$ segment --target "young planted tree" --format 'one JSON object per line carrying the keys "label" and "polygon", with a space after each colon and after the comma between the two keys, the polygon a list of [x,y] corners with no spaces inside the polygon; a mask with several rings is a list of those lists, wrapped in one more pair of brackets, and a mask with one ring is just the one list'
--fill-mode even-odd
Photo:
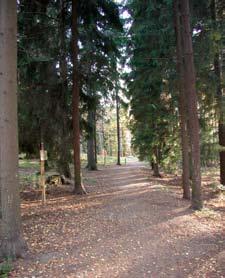
{"label": "young planted tree", "polygon": [[180,8],[181,20],[181,36],[183,44],[182,45],[183,66],[184,80],[185,94],[187,101],[188,120],[188,124],[190,140],[191,157],[192,169],[192,208],[198,210],[202,209],[201,184],[200,144],[199,129],[199,123],[197,105],[197,101],[195,73],[193,54],[192,37],[192,31],[190,25],[190,21],[189,0],[182,0],[179,4]]}
{"label": "young planted tree", "polygon": [[73,112],[72,110],[73,132],[73,141],[74,173],[74,194],[87,194],[82,183],[81,172],[80,148],[80,124],[79,101],[80,97],[79,90],[79,81],[78,58],[78,0],[72,0],[72,39],[71,43],[72,51],[73,73],[73,77],[72,100],[72,104]]}
{"label": "young planted tree", "polygon": [[18,165],[18,139],[17,116],[17,6],[17,0],[1,0],[0,3],[0,135],[1,133],[0,140],[0,256],[15,257],[20,256],[23,254],[25,247],[25,243],[22,237],[21,230],[20,205],[19,198]]}

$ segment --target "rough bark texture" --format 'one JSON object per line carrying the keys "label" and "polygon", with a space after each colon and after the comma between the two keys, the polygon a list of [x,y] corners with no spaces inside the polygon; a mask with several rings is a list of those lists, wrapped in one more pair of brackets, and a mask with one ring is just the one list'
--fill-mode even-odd
{"label": "rough bark texture", "polygon": [[221,151],[220,154],[220,165],[221,163],[220,172],[220,180],[221,184],[225,185],[225,151]]}
{"label": "rough bark texture", "polygon": [[159,150],[157,146],[155,146],[154,149],[154,161],[152,162],[153,170],[153,176],[157,177],[161,177],[161,175],[159,169]]}
{"label": "rough bark texture", "polygon": [[181,136],[182,156],[182,176],[183,198],[186,199],[191,199],[190,184],[190,180],[189,157],[189,140],[188,136],[187,117],[187,110],[185,98],[184,74],[183,69],[182,47],[180,19],[180,15],[179,11],[178,0],[175,0],[174,3],[175,25],[176,40],[177,68],[177,72],[179,80],[179,97],[178,102],[179,100],[178,108],[179,108]]}
{"label": "rough bark texture", "polygon": [[22,237],[21,232],[20,204],[19,197],[18,168],[18,138],[17,115],[17,56],[16,35],[17,31],[16,0],[1,0],[0,3],[0,107],[0,176],[0,191],[1,195],[0,204],[0,257],[6,256],[9,257],[17,257],[22,255],[25,249],[25,243]]}
{"label": "rough bark texture", "polygon": [[67,95],[68,91],[67,74],[66,48],[66,29],[65,25],[66,15],[66,0],[60,0],[61,15],[60,20],[60,43],[61,47],[60,60],[60,76],[61,74],[60,99],[61,113],[60,117],[62,121],[61,127],[60,131],[61,131],[60,137],[59,156],[57,166],[59,173],[67,178],[71,178],[71,173],[69,165],[71,158],[69,147],[70,146],[68,133],[69,130],[67,122],[67,114],[66,116],[67,108]]}
{"label": "rough bark texture", "polygon": [[[221,84],[221,65],[219,51],[219,47],[216,51],[214,58],[214,69],[216,84],[216,91],[217,107],[219,120],[218,127],[219,144],[224,147],[225,145],[225,129],[223,105],[222,85]],[[225,169],[224,152],[220,152],[220,180],[221,184],[225,185]],[[217,26],[217,19],[216,4],[215,0],[211,0],[211,17],[214,23],[215,27]]]}
{"label": "rough bark texture", "polygon": [[88,163],[87,168],[90,170],[97,170],[96,158],[95,153],[95,111],[92,110],[91,107],[89,107],[88,112],[88,122],[89,128],[87,144],[87,153]]}
{"label": "rough bark texture", "polygon": [[158,163],[153,163],[153,176],[157,177],[161,177],[159,170],[159,166]]}
{"label": "rough bark texture", "polygon": [[120,161],[121,151],[121,147],[120,130],[120,106],[119,102],[118,89],[116,89],[116,107],[117,123],[117,165],[121,165],[121,159]]}
{"label": "rough bark texture", "polygon": [[96,112],[95,110],[94,119],[94,138],[95,152],[95,161],[97,166],[98,162],[98,156],[97,158],[98,153],[97,140],[97,136],[96,121]]}
{"label": "rough bark texture", "polygon": [[73,70],[73,85],[72,94],[73,110],[72,114],[73,120],[73,139],[74,161],[74,193],[77,194],[85,194],[86,192],[84,188],[82,183],[81,172],[80,149],[80,135],[79,112],[79,83],[78,73],[79,75],[78,68],[78,16],[77,11],[78,1],[76,0],[72,0],[72,48]]}
{"label": "rough bark texture", "polygon": [[183,43],[183,50],[184,72],[184,79],[185,91],[187,102],[188,120],[189,126],[188,124],[189,131],[191,151],[191,159],[193,167],[192,180],[192,208],[199,210],[202,208],[201,185],[201,180],[200,157],[200,148],[199,127],[199,123],[197,105],[197,98],[195,81],[195,73],[193,56],[192,35],[192,31],[190,26],[189,9],[189,0],[180,0],[181,22],[181,35]]}

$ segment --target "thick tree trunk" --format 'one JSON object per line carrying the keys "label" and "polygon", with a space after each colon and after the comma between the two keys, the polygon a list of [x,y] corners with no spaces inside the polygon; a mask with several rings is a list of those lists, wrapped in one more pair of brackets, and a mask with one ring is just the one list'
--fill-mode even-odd
{"label": "thick tree trunk", "polygon": [[197,105],[197,98],[195,81],[195,73],[193,56],[192,35],[192,31],[190,27],[189,8],[189,0],[180,0],[181,24],[181,35],[183,43],[182,47],[183,49],[184,73],[184,79],[185,93],[187,100],[188,122],[189,134],[190,138],[191,154],[191,159],[193,167],[192,180],[192,208],[198,210],[202,209],[201,186],[201,179],[200,148],[199,127],[199,123]]}
{"label": "thick tree trunk", "polygon": [[182,45],[181,34],[180,17],[178,4],[178,0],[175,0],[174,3],[175,26],[176,39],[177,61],[177,70],[179,81],[179,100],[178,98],[179,103],[178,105],[180,117],[181,138],[182,154],[182,176],[183,198],[186,199],[191,199],[190,184],[190,180],[189,157],[189,140],[188,136],[187,117],[187,110],[185,96],[184,75],[183,68]]}
{"label": "thick tree trunk", "polygon": [[88,122],[89,128],[87,144],[87,153],[88,163],[87,168],[90,170],[97,170],[97,167],[95,153],[95,111],[93,111],[89,106],[88,113]]}
{"label": "thick tree trunk", "polygon": [[[219,144],[224,147],[225,145],[225,130],[224,109],[223,98],[221,82],[221,65],[219,51],[220,53],[219,47],[217,47],[216,52],[214,58],[214,71],[216,79],[216,93],[217,107],[219,120],[218,124],[218,128]],[[220,180],[221,184],[225,185],[225,172],[224,155],[225,151],[221,151],[220,154]],[[217,21],[216,4],[215,0],[211,0],[211,17],[214,22],[214,26],[216,27],[217,25]]]}
{"label": "thick tree trunk", "polygon": [[71,157],[69,146],[70,146],[69,141],[69,137],[68,135],[69,131],[67,119],[67,96],[68,90],[67,77],[67,73],[66,50],[66,28],[65,23],[66,17],[65,12],[66,14],[66,4],[65,0],[60,0],[61,17],[60,24],[60,43],[61,47],[60,60],[60,72],[61,82],[60,91],[61,89],[60,96],[60,102],[59,104],[61,108],[61,115],[60,115],[62,122],[60,129],[60,136],[59,141],[60,141],[58,162],[57,164],[59,173],[67,178],[71,178],[71,173],[70,169],[69,164]]}
{"label": "thick tree trunk", "polygon": [[20,203],[19,198],[18,165],[18,138],[17,115],[17,45],[16,47],[17,23],[16,0],[1,0],[0,3],[0,107],[0,179],[0,257],[17,257],[22,255],[25,250],[26,245],[22,237],[21,230]]}
{"label": "thick tree trunk", "polygon": [[116,89],[116,108],[117,124],[117,165],[121,165],[121,159],[120,161],[121,153],[121,146],[120,129],[120,107],[119,100],[118,89]]}
{"label": "thick tree trunk", "polygon": [[155,163],[153,163],[152,167],[153,165],[153,176],[157,177],[161,177],[159,170],[159,166],[157,162]]}
{"label": "thick tree trunk", "polygon": [[73,110],[72,114],[73,122],[73,139],[74,161],[74,193],[77,194],[85,194],[86,192],[82,183],[81,174],[80,148],[80,135],[79,112],[79,83],[78,73],[79,75],[78,68],[78,12],[77,14],[78,1],[76,0],[72,0],[72,48],[73,70],[73,79],[72,100]]}
{"label": "thick tree trunk", "polygon": [[153,176],[157,177],[161,177],[161,175],[159,169],[159,150],[157,146],[155,147],[154,148],[154,159],[152,163],[153,172]]}

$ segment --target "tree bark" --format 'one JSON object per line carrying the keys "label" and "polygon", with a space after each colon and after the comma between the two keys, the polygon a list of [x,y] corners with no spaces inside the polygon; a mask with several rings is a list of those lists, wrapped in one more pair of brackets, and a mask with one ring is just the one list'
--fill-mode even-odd
{"label": "tree bark", "polygon": [[199,123],[197,105],[197,101],[195,73],[193,54],[192,37],[192,31],[190,26],[189,5],[189,0],[180,0],[181,24],[181,35],[183,43],[182,47],[183,51],[184,71],[184,80],[185,92],[187,101],[188,121],[189,134],[190,138],[191,155],[191,159],[193,167],[192,180],[192,208],[198,210],[202,209],[201,184],[200,148],[199,127]]}
{"label": "tree bark", "polygon": [[175,22],[176,44],[177,66],[177,72],[179,80],[179,89],[178,106],[180,118],[181,139],[182,155],[182,180],[183,194],[183,198],[188,200],[191,198],[190,185],[190,180],[189,157],[189,142],[188,133],[187,110],[185,98],[185,92],[184,75],[183,68],[182,45],[181,34],[180,17],[178,4],[178,0],[174,0],[174,8]]}
{"label": "tree bark", "polygon": [[[222,89],[221,80],[221,75],[222,77],[221,71],[220,52],[219,47],[217,47],[216,52],[214,56],[214,70],[216,82],[216,93],[217,107],[219,120],[218,123],[218,130],[219,144],[224,147],[225,145],[225,133],[224,110]],[[225,185],[225,166],[224,161],[225,151],[221,151],[219,156],[220,160],[220,180],[221,184]],[[216,29],[217,25],[217,19],[216,4],[215,0],[211,0],[211,17],[214,22],[214,26]]]}
{"label": "tree bark", "polygon": [[89,128],[87,144],[87,153],[88,163],[87,168],[90,170],[97,170],[97,167],[95,153],[95,111],[89,107],[88,112],[88,122]]}
{"label": "tree bark", "polygon": [[117,125],[117,165],[121,165],[121,159],[120,161],[121,153],[121,146],[120,129],[120,106],[119,99],[118,90],[116,87],[116,109]]}
{"label": "tree bark", "polygon": [[74,194],[85,194],[86,192],[82,183],[81,172],[80,149],[80,134],[79,111],[79,97],[80,99],[79,92],[79,83],[78,73],[79,75],[78,66],[78,14],[77,10],[78,4],[78,0],[72,0],[72,49],[73,71],[73,79],[72,98],[72,102],[73,110],[72,114],[73,126],[73,139],[74,161]]}
{"label": "tree bark", "polygon": [[20,208],[19,193],[18,170],[18,139],[17,106],[17,37],[17,13],[16,0],[1,0],[0,3],[0,107],[0,177],[0,210],[0,257],[6,256],[9,257],[16,257],[20,256],[24,253],[26,246],[21,233],[21,225]]}
{"label": "tree bark", "polygon": [[154,158],[152,162],[153,174],[153,176],[157,177],[161,177],[161,175],[159,169],[159,150],[157,146],[155,146],[154,149]]}
{"label": "tree bark", "polygon": [[97,140],[97,126],[96,128],[97,122],[96,115],[96,111],[95,109],[94,116],[94,138],[95,152],[95,162],[97,166],[98,162],[98,155],[97,157],[98,153]]}
{"label": "tree bark", "polygon": [[69,146],[70,146],[69,142],[69,138],[68,134],[69,132],[67,116],[67,95],[68,91],[67,74],[66,50],[66,28],[65,24],[66,16],[66,4],[65,0],[60,0],[60,8],[61,12],[60,25],[60,43],[61,47],[60,52],[61,50],[60,57],[60,73],[61,77],[60,96],[60,102],[59,102],[61,114],[60,116],[62,122],[60,128],[60,136],[59,140],[60,144],[59,149],[58,168],[59,173],[67,178],[71,178],[71,173],[70,169],[69,164],[71,157]]}

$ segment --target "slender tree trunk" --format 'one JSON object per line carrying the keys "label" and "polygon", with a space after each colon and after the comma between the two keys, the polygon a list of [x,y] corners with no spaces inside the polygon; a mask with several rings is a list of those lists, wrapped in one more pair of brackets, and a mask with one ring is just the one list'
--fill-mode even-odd
{"label": "slender tree trunk", "polygon": [[20,203],[19,198],[18,165],[18,138],[17,115],[17,47],[16,43],[17,27],[17,0],[1,0],[0,3],[0,107],[0,177],[0,256],[15,257],[21,256],[25,250],[26,245],[22,237],[21,230]]}
{"label": "slender tree trunk", "polygon": [[98,160],[98,156],[97,158],[98,153],[97,146],[97,130],[96,123],[97,125],[96,118],[96,111],[95,109],[94,116],[94,138],[95,152],[95,162],[97,166]]}
{"label": "slender tree trunk", "polygon": [[[216,79],[216,93],[217,107],[219,119],[218,128],[219,144],[224,147],[225,147],[225,132],[224,109],[223,98],[221,80],[221,76],[222,76],[221,72],[220,51],[219,46],[218,48],[217,46],[216,51],[214,58],[214,71]],[[225,185],[225,151],[220,151],[220,157],[219,155],[220,161],[220,180],[221,184]],[[216,4],[215,0],[211,0],[211,17],[214,23],[214,26],[216,29],[217,25],[217,21]]]}
{"label": "slender tree trunk", "polygon": [[200,144],[199,131],[199,123],[197,105],[197,98],[195,81],[195,72],[193,56],[192,35],[192,31],[190,26],[189,7],[189,0],[180,0],[181,24],[181,35],[183,43],[182,48],[183,48],[184,74],[184,82],[186,98],[187,100],[188,122],[191,150],[191,159],[193,167],[192,180],[192,208],[198,210],[202,209],[201,184]]}
{"label": "slender tree trunk", "polygon": [[183,68],[182,45],[181,34],[180,17],[178,4],[178,0],[174,0],[174,4],[175,26],[176,39],[177,61],[177,70],[179,81],[179,94],[178,105],[180,117],[181,138],[182,154],[182,176],[183,198],[186,199],[191,199],[190,184],[190,180],[189,157],[189,140],[188,136],[187,117],[187,110],[185,96],[184,75]]}
{"label": "slender tree trunk", "polygon": [[95,111],[92,110],[91,107],[89,107],[88,112],[88,122],[89,128],[87,144],[87,153],[88,163],[87,168],[90,170],[97,170],[96,160],[95,153],[95,131],[94,133],[95,125]]}
{"label": "slender tree trunk", "polygon": [[120,130],[120,107],[119,100],[118,89],[116,89],[116,108],[117,124],[117,165],[121,165],[121,159],[120,161],[121,153],[121,147]]}
{"label": "slender tree trunk", "polygon": [[67,96],[68,90],[67,77],[67,73],[66,50],[66,31],[65,22],[66,4],[65,0],[60,0],[61,17],[60,24],[60,43],[61,47],[60,64],[61,84],[60,91],[61,89],[60,96],[60,102],[59,104],[61,108],[61,115],[60,115],[62,122],[60,129],[60,143],[59,150],[58,169],[59,173],[67,178],[71,178],[71,174],[69,164],[71,157],[69,146],[70,146],[69,141],[69,135],[68,137],[69,130],[67,120]]}
{"label": "slender tree trunk", "polygon": [[73,70],[73,79],[72,100],[73,110],[72,114],[73,126],[73,139],[74,161],[74,193],[77,194],[85,194],[86,192],[84,188],[82,183],[81,172],[80,149],[80,135],[79,112],[79,83],[78,73],[79,75],[78,68],[78,12],[77,14],[78,1],[76,0],[72,0],[72,48]]}

